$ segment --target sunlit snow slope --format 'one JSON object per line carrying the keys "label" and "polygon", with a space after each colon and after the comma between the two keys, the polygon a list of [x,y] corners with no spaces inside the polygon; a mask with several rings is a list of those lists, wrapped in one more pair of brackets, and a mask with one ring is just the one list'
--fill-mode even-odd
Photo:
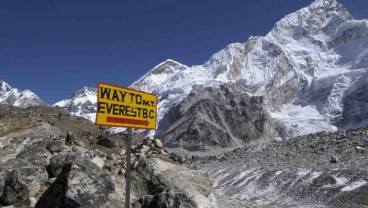
{"label": "sunlit snow slope", "polygon": [[[222,85],[241,85],[244,93],[250,95],[263,96],[265,100],[265,107],[278,125],[277,131],[281,137],[287,138],[319,131],[333,131],[338,128],[362,126],[368,124],[368,71],[368,20],[355,20],[343,6],[334,0],[317,0],[310,5],[286,16],[276,23],[269,33],[262,37],[251,37],[244,43],[237,43],[231,44],[213,55],[208,61],[201,65],[187,66],[176,61],[168,59],[155,67],[131,85],[132,88],[157,94],[158,98],[158,121],[162,120],[165,114],[185,99],[197,85],[215,87]],[[74,114],[93,119],[90,114],[95,112],[95,91],[93,90],[85,95],[75,95],[54,105],[65,106]]]}
{"label": "sunlit snow slope", "polygon": [[315,132],[323,130],[332,131],[339,127],[363,125],[366,121],[368,109],[367,105],[368,97],[366,93],[367,89],[368,43],[368,20],[354,20],[347,10],[335,0],[318,0],[310,5],[286,16],[278,22],[265,37],[250,37],[246,43],[239,43],[231,44],[215,54],[203,65],[189,67],[172,60],[167,60],[155,67],[149,72],[131,85],[132,87],[157,94],[159,98],[159,120],[175,105],[183,100],[192,90],[194,85],[215,86],[224,83],[235,83],[248,86],[247,93],[264,96],[267,101],[267,107],[271,114],[280,126],[280,136],[287,137]]}
{"label": "sunlit snow slope", "polygon": [[54,104],[53,106],[65,107],[72,115],[81,116],[86,118],[94,122],[95,120],[96,109],[97,97],[97,90],[96,88],[88,87],[83,87],[83,88],[77,91],[72,95],[66,99],[65,99]]}
{"label": "sunlit snow slope", "polygon": [[25,107],[41,105],[46,105],[36,94],[28,90],[24,90],[22,91],[18,89],[14,88],[13,88],[8,84],[5,82],[0,80],[0,104],[6,104],[15,106],[20,107]]}

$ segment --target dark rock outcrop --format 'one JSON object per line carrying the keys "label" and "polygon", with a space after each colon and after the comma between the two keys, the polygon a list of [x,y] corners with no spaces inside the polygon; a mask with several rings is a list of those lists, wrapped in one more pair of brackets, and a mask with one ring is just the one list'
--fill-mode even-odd
{"label": "dark rock outcrop", "polygon": [[212,148],[221,148],[239,146],[250,142],[269,138],[274,135],[274,128],[271,120],[264,108],[264,101],[262,97],[250,96],[245,93],[241,93],[241,89],[238,89],[234,86],[223,85],[218,88],[206,87],[199,87],[192,91],[187,98],[168,113],[160,122],[157,137],[162,140],[166,147],[181,148],[192,151],[203,150],[208,150]]}

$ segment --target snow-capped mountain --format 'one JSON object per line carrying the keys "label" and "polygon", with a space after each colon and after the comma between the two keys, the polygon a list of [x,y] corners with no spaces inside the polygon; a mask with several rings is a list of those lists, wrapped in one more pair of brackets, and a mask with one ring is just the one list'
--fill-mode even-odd
{"label": "snow-capped mountain", "polygon": [[[166,125],[157,126],[160,132],[170,128],[163,119],[174,109],[181,113],[175,116],[183,123],[184,118],[179,119],[188,110],[183,107],[179,110],[175,108],[188,97],[189,93],[195,93],[198,86],[217,88],[224,85],[241,86],[237,92],[252,97],[264,97],[263,105],[276,124],[275,130],[280,137],[287,138],[320,131],[333,131],[339,128],[362,126],[368,124],[368,83],[368,20],[354,20],[351,14],[340,4],[335,0],[317,0],[310,5],[286,16],[276,23],[269,33],[261,37],[251,37],[244,43],[235,43],[229,45],[212,56],[203,65],[187,66],[176,61],[168,59],[155,67],[129,87],[157,94],[158,98],[158,120]],[[185,102],[190,104],[201,100],[200,96]],[[71,107],[71,111],[77,115],[81,114],[79,108]],[[215,124],[211,124],[212,128],[218,129]],[[231,104],[222,103],[225,107]],[[76,105],[83,105],[80,101]],[[91,112],[96,110],[91,107]]]}
{"label": "snow-capped mountain", "polygon": [[94,122],[95,118],[96,109],[97,97],[97,89],[92,87],[83,87],[83,88],[77,91],[72,95],[66,99],[60,101],[52,105],[66,108],[72,115],[81,116],[86,118]]}
{"label": "snow-capped mountain", "polygon": [[26,107],[42,105],[46,105],[46,103],[40,99],[37,95],[29,90],[24,90],[22,91],[16,88],[12,88],[10,85],[5,82],[0,80],[0,104],[6,104],[19,107]]}
{"label": "snow-capped mountain", "polygon": [[189,67],[169,59],[157,66],[133,84],[132,87],[142,90],[156,93],[159,98],[159,119],[163,117],[171,108],[182,101],[193,90],[193,86],[200,85],[216,87],[220,84],[240,84],[249,87],[244,92],[254,96],[265,96],[267,109],[280,126],[279,133],[281,137],[291,137],[323,130],[332,131],[342,127],[366,123],[368,108],[366,104],[368,97],[366,93],[367,85],[368,49],[368,20],[354,20],[347,10],[335,0],[317,0],[310,5],[286,16],[278,22],[265,37],[250,37],[246,43],[239,43],[231,44],[224,49],[215,54],[203,65]]}

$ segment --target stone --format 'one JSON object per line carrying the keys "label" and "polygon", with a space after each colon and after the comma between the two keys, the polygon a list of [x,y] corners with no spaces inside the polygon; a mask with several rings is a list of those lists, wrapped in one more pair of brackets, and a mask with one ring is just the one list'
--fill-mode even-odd
{"label": "stone", "polygon": [[60,173],[61,172],[63,167],[68,163],[72,163],[72,161],[74,161],[77,156],[73,154],[64,154],[60,155],[57,155],[51,158],[50,160],[49,169],[52,176],[57,177]]}
{"label": "stone", "polygon": [[336,179],[332,176],[330,174],[324,173],[323,174],[312,180],[312,185],[316,187],[321,187],[329,185],[333,185],[337,183]]}
{"label": "stone", "polygon": [[64,141],[60,141],[59,139],[59,141],[55,139],[54,139],[50,141],[46,144],[46,149],[52,153],[56,153],[61,152],[62,148],[63,147],[65,143]]}
{"label": "stone", "polygon": [[144,139],[143,141],[143,145],[149,146],[152,142],[152,140],[148,139]]}
{"label": "stone", "polygon": [[332,163],[337,163],[338,162],[338,158],[335,156],[331,156],[330,161]]}
{"label": "stone", "polygon": [[[64,198],[64,203],[72,203],[69,207],[108,207],[108,204],[112,203],[116,203],[114,198],[115,186],[110,177],[106,173],[90,160],[90,156],[74,155],[63,155],[59,156],[54,156],[50,161],[50,170],[58,169],[61,165],[61,170],[58,175],[58,177],[55,181],[45,193],[42,201],[46,203],[49,201],[58,201],[53,199],[58,196],[61,197],[56,199]],[[41,207],[54,207],[52,206],[38,206]]]}
{"label": "stone", "polygon": [[218,160],[221,161],[227,160],[225,159],[227,158],[223,155],[219,155],[221,156],[218,156]]}
{"label": "stone", "polygon": [[52,156],[50,152],[45,148],[40,146],[34,146],[32,147],[31,147],[22,151],[22,152],[17,155],[17,158],[26,160],[35,165],[38,165],[43,166],[48,164],[48,161],[51,156]]}
{"label": "stone", "polygon": [[179,156],[179,160],[178,158],[179,163],[183,164],[183,162],[184,164],[186,160],[183,156]]}
{"label": "stone", "polygon": [[111,153],[107,155],[106,158],[108,160],[117,160],[118,159],[117,155],[113,154],[115,153]]}
{"label": "stone", "polygon": [[116,139],[108,137],[107,135],[101,135],[97,137],[97,144],[103,146],[107,147],[108,148],[113,148],[119,146],[118,140],[117,142]]}
{"label": "stone", "polygon": [[174,161],[179,161],[179,156],[177,154],[173,153],[171,153],[171,159]]}
{"label": "stone", "polygon": [[150,151],[149,154],[151,157],[156,157],[158,153],[156,152],[158,151],[152,150],[154,151]]}
{"label": "stone", "polygon": [[136,161],[132,162],[132,169],[138,168],[136,167],[139,165],[139,161],[138,160],[134,160]]}
{"label": "stone", "polygon": [[65,144],[70,146],[71,145],[76,141],[77,141],[77,137],[75,133],[71,131],[68,131],[67,134],[65,141]]}
{"label": "stone", "polygon": [[153,139],[153,141],[152,141],[155,146],[159,148],[163,148],[163,146],[162,142],[158,139]]}
{"label": "stone", "polygon": [[49,185],[51,185],[53,182],[54,184],[54,182],[57,178],[58,177],[54,177],[50,178],[45,182]]}
{"label": "stone", "polygon": [[19,178],[19,177],[15,171],[12,171],[6,179],[5,182],[2,195],[0,199],[0,204],[8,205],[12,205],[18,203],[20,203],[28,199],[29,191],[28,193],[28,188],[26,182]]}
{"label": "stone", "polygon": [[35,207],[37,202],[37,199],[34,197],[30,197],[29,200],[30,207]]}
{"label": "stone", "polygon": [[124,168],[120,168],[119,172],[117,173],[120,175],[125,175],[125,169]]}
{"label": "stone", "polygon": [[77,140],[73,142],[74,145],[84,148],[85,146],[85,145],[81,140]]}
{"label": "stone", "polygon": [[214,206],[209,206],[206,201],[203,201],[206,205],[201,204],[196,201],[193,196],[192,194],[187,191],[180,189],[174,188],[171,188],[164,190],[160,193],[153,196],[148,196],[143,199],[139,200],[139,203],[141,203],[141,207],[143,208],[158,207],[162,207],[168,208],[170,207],[185,208],[202,207],[200,206],[207,207],[212,207]]}
{"label": "stone", "polygon": [[365,148],[364,148],[360,146],[356,146],[355,149],[356,151],[360,153],[364,153],[365,152]]}
{"label": "stone", "polygon": [[140,148],[142,153],[147,153],[150,149],[148,146],[144,145],[143,144],[141,148]]}
{"label": "stone", "polygon": [[32,183],[28,184],[28,187],[29,197],[35,197],[36,195],[40,190],[40,183],[36,182],[30,182]]}
{"label": "stone", "polygon": [[146,158],[145,154],[141,153],[138,153],[137,156],[138,161],[141,162],[145,162]]}
{"label": "stone", "polygon": [[132,145],[131,148],[132,151],[136,150],[139,146],[137,145]]}

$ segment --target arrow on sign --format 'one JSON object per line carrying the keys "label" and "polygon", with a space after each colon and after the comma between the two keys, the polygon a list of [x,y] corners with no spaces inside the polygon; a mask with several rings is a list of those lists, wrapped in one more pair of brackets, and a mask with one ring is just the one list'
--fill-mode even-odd
{"label": "arrow on sign", "polygon": [[146,120],[129,119],[127,118],[110,117],[107,117],[106,120],[107,122],[116,123],[131,124],[135,125],[139,125],[148,126],[149,124],[150,123]]}

